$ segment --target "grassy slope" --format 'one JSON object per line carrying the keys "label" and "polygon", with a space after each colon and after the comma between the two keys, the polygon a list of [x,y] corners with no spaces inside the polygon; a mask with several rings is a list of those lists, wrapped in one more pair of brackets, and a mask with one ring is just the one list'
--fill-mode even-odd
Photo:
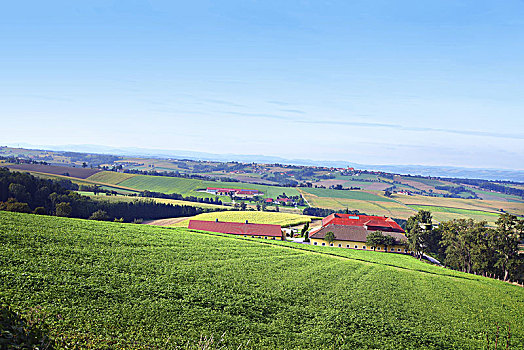
{"label": "grassy slope", "polygon": [[411,205],[409,206],[415,210],[427,210],[431,212],[434,219],[438,221],[445,221],[454,219],[465,218],[470,218],[476,221],[486,221],[493,226],[500,214],[495,213],[476,210],[455,208],[443,207],[427,205]]}
{"label": "grassy slope", "polygon": [[178,193],[186,196],[191,195],[201,197],[213,197],[213,195],[195,191],[199,189],[204,189],[208,187],[219,187],[234,188],[255,189],[264,192],[265,197],[275,197],[284,192],[288,195],[298,195],[298,191],[294,188],[271,186],[233,182],[219,182],[180,178],[142,175],[139,175],[123,181],[119,183],[120,185],[135,188],[142,190],[148,190],[157,192],[172,193]]}
{"label": "grassy slope", "polygon": [[[0,262],[0,299],[22,311],[40,305],[48,315],[51,336],[59,335],[69,341],[83,340],[83,347],[171,348],[189,342],[195,344],[201,335],[225,336],[223,344],[232,347],[249,342],[247,348],[328,349],[336,348],[411,349],[483,349],[487,331],[493,343],[496,324],[512,326],[511,349],[523,348],[524,344],[524,289],[501,282],[430,266],[406,256],[339,249],[300,246],[318,253],[283,247],[292,243],[262,242],[189,232],[184,230],[59,218],[0,212]],[[323,254],[347,254],[346,258]]]}
{"label": "grassy slope", "polygon": [[100,172],[95,174],[89,177],[88,176],[88,180],[104,183],[117,185],[123,181],[130,178],[131,178],[137,175],[132,174],[120,173],[109,171],[102,171]]}
{"label": "grassy slope", "polygon": [[[226,212],[217,212],[200,214],[192,218],[198,220],[213,221],[218,218],[220,221],[239,222],[244,222],[247,220],[252,223],[269,224],[274,224],[284,226],[290,226],[302,224],[307,222],[311,222],[312,217],[311,216],[273,212],[251,211],[228,211]],[[189,223],[189,219],[174,225],[178,227],[187,227]]]}

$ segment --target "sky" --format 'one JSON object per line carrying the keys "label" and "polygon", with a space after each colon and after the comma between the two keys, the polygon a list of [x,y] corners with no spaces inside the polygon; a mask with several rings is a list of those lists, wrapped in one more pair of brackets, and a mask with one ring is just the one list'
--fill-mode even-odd
{"label": "sky", "polygon": [[32,144],[43,145],[83,144],[221,153],[250,154],[319,160],[338,160],[366,164],[411,164],[513,169],[524,170],[524,0],[357,1],[133,1],[19,1],[3,2],[0,18],[0,145]]}

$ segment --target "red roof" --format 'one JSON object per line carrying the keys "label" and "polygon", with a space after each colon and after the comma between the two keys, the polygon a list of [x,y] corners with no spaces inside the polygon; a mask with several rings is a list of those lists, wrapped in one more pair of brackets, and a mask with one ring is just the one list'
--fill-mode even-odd
{"label": "red roof", "polygon": [[208,187],[207,190],[214,190],[218,192],[231,192],[243,194],[255,194],[260,192],[257,190],[246,189],[224,188],[218,188]]}
{"label": "red roof", "polygon": [[190,220],[188,228],[190,229],[206,231],[240,235],[248,235],[263,236],[280,237],[282,236],[281,225],[262,224],[246,223],[228,222],[212,221]]}
{"label": "red roof", "polygon": [[333,225],[365,226],[366,226],[368,230],[376,230],[390,232],[398,232],[402,233],[406,232],[392,219],[387,217],[377,216],[359,215],[343,214],[335,213],[328,216],[322,220],[322,226]]}
{"label": "red roof", "polygon": [[267,203],[273,202],[273,199],[272,198],[269,198],[265,199],[265,202],[269,202]]}

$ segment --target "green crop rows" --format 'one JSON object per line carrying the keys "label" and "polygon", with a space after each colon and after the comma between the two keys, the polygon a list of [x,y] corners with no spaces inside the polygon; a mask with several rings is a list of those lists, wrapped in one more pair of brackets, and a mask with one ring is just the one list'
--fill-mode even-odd
{"label": "green crop rows", "polygon": [[41,306],[48,334],[62,347],[78,342],[80,348],[147,348],[166,349],[196,345],[201,336],[214,336],[225,347],[297,349],[483,349],[486,344],[486,332],[493,345],[497,323],[503,330],[511,323],[510,349],[524,348],[524,289],[502,282],[430,266],[406,256],[301,245],[234,238],[186,230],[0,212],[0,303],[6,303],[23,314],[32,307]]}

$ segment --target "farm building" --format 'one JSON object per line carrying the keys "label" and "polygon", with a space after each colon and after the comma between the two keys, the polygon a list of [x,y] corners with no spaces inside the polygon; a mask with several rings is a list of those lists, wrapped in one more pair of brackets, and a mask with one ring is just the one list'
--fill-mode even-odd
{"label": "farm building", "polygon": [[249,223],[246,219],[246,223],[230,222],[210,221],[194,220],[190,220],[188,227],[189,229],[230,234],[239,235],[244,237],[269,239],[276,240],[284,240],[285,238],[280,225],[264,224],[259,224]]}
{"label": "farm building", "polygon": [[208,187],[206,190],[207,193],[215,194],[216,195],[227,195],[232,194],[236,196],[251,197],[257,196],[259,195],[263,195],[263,193],[257,190],[248,189],[226,188],[212,188]]}
{"label": "farm building", "polygon": [[265,201],[265,203],[272,204],[274,202],[273,198],[266,198]]}
{"label": "farm building", "polygon": [[[326,246],[326,245],[354,249],[371,249],[366,246],[367,237],[369,233],[377,231],[381,232],[394,238],[398,244],[388,248],[388,251],[404,253],[408,252],[406,247],[407,239],[405,235],[405,231],[391,218],[378,216],[356,215],[333,213],[322,220],[322,227],[310,233],[311,244]],[[327,232],[333,232],[336,241],[330,243],[324,239]],[[384,252],[385,246],[378,246],[374,249]]]}
{"label": "farm building", "polygon": [[392,232],[404,233],[406,232],[392,219],[387,217],[379,216],[358,215],[344,214],[335,213],[328,216],[322,220],[322,227],[329,225],[337,225],[360,226],[364,227],[366,230],[371,231]]}
{"label": "farm building", "polygon": [[[344,225],[330,224],[310,234],[311,244],[315,245],[328,246],[365,250],[372,250],[372,247],[366,246],[367,237],[369,233],[374,232],[368,230],[363,226],[356,226]],[[407,240],[406,236],[397,232],[388,232],[384,234],[395,238],[398,244],[387,247],[388,251],[398,253],[408,253],[408,250],[406,246]],[[335,241],[331,242],[326,241],[325,237],[328,232],[333,232]],[[375,250],[380,251],[385,251],[386,247],[380,245],[375,247]]]}

